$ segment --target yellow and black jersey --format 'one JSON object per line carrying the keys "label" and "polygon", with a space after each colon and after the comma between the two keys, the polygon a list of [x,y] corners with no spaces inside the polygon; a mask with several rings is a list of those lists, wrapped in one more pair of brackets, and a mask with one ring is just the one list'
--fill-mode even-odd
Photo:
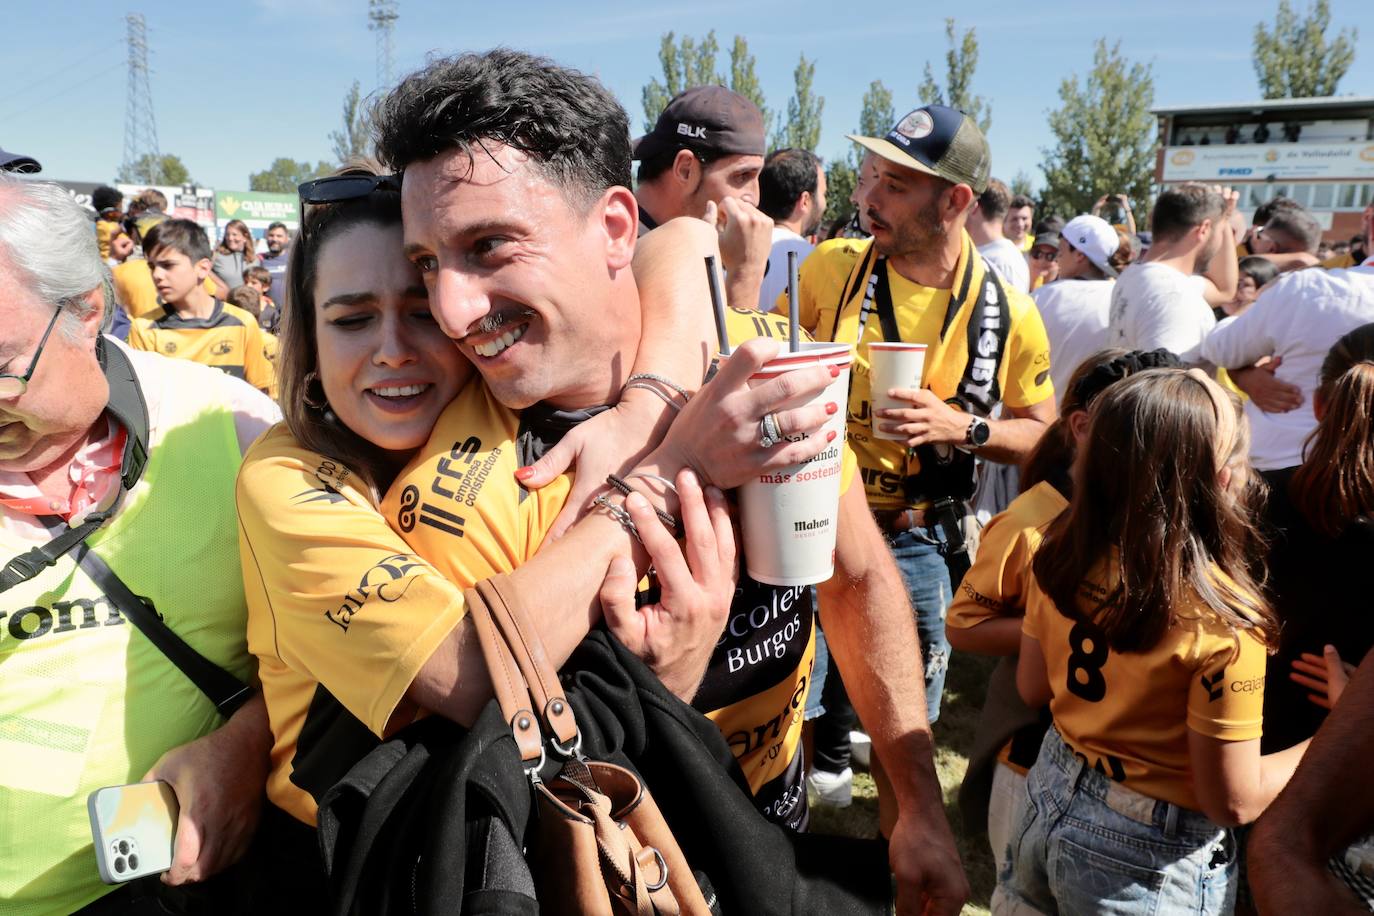
{"label": "yellow and black jersey", "polygon": [[[146,260],[142,258],[131,258],[112,267],[112,277],[117,299],[131,319],[147,318],[161,311],[161,303]],[[208,276],[201,287],[213,297],[218,289]]]}
{"label": "yellow and black jersey", "polygon": [[[836,239],[819,244],[799,268],[799,320],[817,339],[856,344],[848,408],[848,436],[856,455],[870,505],[884,510],[912,506],[904,490],[904,481],[920,472],[920,462],[900,441],[876,439],[871,434],[869,345],[885,339],[878,316],[870,316],[861,330],[859,320],[868,284],[862,281],[849,285],[850,276],[869,253],[870,240]],[[896,323],[902,342],[928,344],[923,385],[945,400],[954,396],[970,358],[967,332],[943,328],[952,290],[939,290],[915,284],[888,265],[886,270]],[[1005,285],[1010,325],[996,376],[1002,402],[1012,407],[1029,407],[1052,397],[1049,342],[1039,313],[1031,297]],[[985,264],[966,235],[952,285],[956,288],[978,290],[983,283]],[[976,296],[969,294],[953,320],[966,330],[968,322],[982,320],[973,314]],[[786,294],[780,296],[774,308],[786,313]],[[852,295],[842,303],[848,285]]]}
{"label": "yellow and black jersey", "polygon": [[1051,483],[1042,481],[1012,501],[1005,510],[992,518],[982,530],[976,560],[964,577],[949,607],[946,626],[957,629],[969,629],[991,618],[1023,616],[1028,585],[1032,575],[1031,562],[1049,524],[1067,508],[1069,502]]}
{"label": "yellow and black jersey", "polygon": [[[405,696],[417,673],[466,613],[461,588],[514,567],[532,551],[522,538],[501,539],[518,528],[514,514],[520,507],[493,500],[461,510],[473,526],[465,545],[474,548],[447,558],[442,574],[416,554],[386,522],[367,488],[340,464],[301,446],[282,423],[259,438],[246,455],[237,483],[239,538],[248,613],[248,647],[256,656],[273,735],[268,794],[273,802],[306,823],[314,824],[318,799],[383,737],[414,720],[417,711]],[[480,514],[488,507],[513,513],[487,519]]]}
{"label": "yellow and black jersey", "polygon": [[[1266,649],[1253,631],[1234,632],[1195,596],[1177,611],[1176,620],[1159,644],[1147,651],[1122,653],[1112,650],[1094,624],[1065,617],[1031,577],[1022,632],[1038,641],[1043,654],[1053,695],[1050,708],[1056,726],[1069,746],[1098,771],[1144,795],[1201,811],[1194,787],[1188,745],[1188,730],[1227,742],[1261,738]],[[1087,613],[1115,582],[1115,568],[1105,564],[1081,586],[1080,608]]]}
{"label": "yellow and black jersey", "polygon": [[[408,550],[432,563],[437,570],[455,582],[470,584],[473,564],[510,562],[510,569],[534,553],[564,505],[571,484],[568,476],[537,490],[524,490],[513,472],[536,459],[575,425],[598,411],[556,411],[537,405],[518,414],[500,405],[476,379],[444,410],[428,443],[400,475],[382,501],[382,513],[404,539]],[[805,816],[801,728],[814,654],[814,609],[810,587],[776,587],[755,582],[743,574],[728,618],[693,704],[716,723],[735,752],[762,811],[777,822],[799,827]],[[788,337],[788,323],[776,316],[734,309],[727,311],[727,327],[734,343],[758,336]],[[842,489],[852,480],[855,461],[846,448]],[[494,531],[487,526],[503,518],[507,527]],[[510,550],[492,551],[493,544],[509,545]]]}
{"label": "yellow and black jersey", "polygon": [[263,333],[251,314],[235,306],[216,300],[213,313],[207,318],[184,318],[163,306],[142,319],[135,320],[130,331],[128,342],[131,347],[158,353],[173,358],[189,359],[221,370],[268,393],[275,389],[275,374],[267,356]]}

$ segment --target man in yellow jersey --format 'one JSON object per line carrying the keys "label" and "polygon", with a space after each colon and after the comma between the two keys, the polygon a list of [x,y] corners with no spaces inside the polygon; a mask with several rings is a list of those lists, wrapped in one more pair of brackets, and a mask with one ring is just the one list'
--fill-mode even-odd
{"label": "man in yellow jersey", "polygon": [[211,251],[203,229],[190,220],[169,219],[153,227],[144,239],[149,269],[162,301],[161,309],[135,322],[128,339],[134,349],[154,351],[173,358],[188,359],[219,369],[267,393],[274,388],[274,373],[264,354],[265,348],[257,320],[245,311],[211,297],[202,287],[211,267]]}
{"label": "man in yellow jersey", "polygon": [[1022,193],[1012,196],[1009,208],[1005,216],[1003,230],[1004,236],[1023,252],[1029,253],[1034,241],[1034,234],[1031,230],[1034,224],[1034,201]]}
{"label": "man in yellow jersey", "polygon": [[273,403],[245,384],[199,365],[130,350],[101,332],[111,315],[106,272],[84,210],[59,186],[0,177],[0,625],[0,760],[0,808],[6,854],[0,857],[0,911],[17,916],[81,913],[91,904],[102,914],[161,913],[157,877],[118,886],[102,884],[92,844],[86,797],[98,788],[161,778],[173,786],[180,808],[170,885],[202,881],[243,855],[258,817],[271,741],[261,697],[240,706],[226,722],[209,699],[123,610],[136,594],[195,652],[241,681],[253,674],[245,637],[245,602],[235,540],[234,480],[243,450],[279,416]]}
{"label": "man in yellow jersey", "polygon": [[[404,176],[402,195],[406,249],[425,277],[434,316],[482,376],[483,385],[469,384],[439,419],[435,432],[383,499],[383,512],[417,554],[439,567],[471,565],[490,539],[538,541],[553,522],[567,485],[523,492],[513,472],[615,397],[639,348],[638,294],[628,267],[637,232],[635,200],[628,190],[628,155],[594,169],[547,130],[536,98],[573,83],[583,105],[598,110],[601,122],[578,148],[624,143],[625,111],[591,78],[516,52],[500,50],[434,62],[402,83],[378,109],[379,155]],[[898,818],[889,842],[902,912],[957,913],[967,892],[934,777],[930,732],[921,708],[921,685],[909,609],[898,574],[856,484],[841,496],[834,578],[818,586],[831,652],[848,675],[853,701],[897,783]],[[764,815],[795,827],[804,822],[800,731],[813,642],[814,612],[808,587],[774,587],[753,581],[742,572],[734,603],[695,696],[695,705],[717,721],[740,761]],[[487,534],[467,530],[480,513],[465,509],[467,501],[503,501],[525,521],[525,528]],[[419,677],[441,677],[461,639],[440,646]],[[732,312],[735,322],[778,335],[777,318]],[[453,484],[440,494],[432,487],[436,474]],[[645,645],[646,661],[657,670],[655,647]]]}
{"label": "man in yellow jersey", "polygon": [[[894,553],[916,612],[924,667],[928,720],[937,719],[949,653],[944,633],[945,610],[968,562],[960,531],[964,503],[974,492],[974,455],[996,462],[1019,463],[1054,416],[1049,347],[1041,318],[1029,297],[999,280],[976,251],[964,226],[969,212],[989,181],[990,150],[975,122],[954,109],[933,105],[910,112],[884,137],[851,137],[868,151],[875,175],[865,183],[860,207],[873,235],[872,241],[836,240],[821,244],[800,270],[800,320],[817,338],[857,344],[849,404],[849,432],[870,506]],[[884,417],[907,441],[880,440],[872,435],[869,344],[886,340],[928,345],[922,389],[901,394],[912,406]],[[1004,406],[1001,420],[988,417],[998,402]]]}

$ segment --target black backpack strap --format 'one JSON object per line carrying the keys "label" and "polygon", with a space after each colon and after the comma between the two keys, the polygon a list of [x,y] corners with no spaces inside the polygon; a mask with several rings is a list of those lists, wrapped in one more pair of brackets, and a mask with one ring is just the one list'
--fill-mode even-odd
{"label": "black backpack strap", "polygon": [[252,689],[198,652],[172,631],[149,604],[134,594],[117,574],[84,542],[77,550],[75,557],[77,564],[125,617],[189,679],[209,698],[221,715],[227,719],[252,695]]}
{"label": "black backpack strap", "polygon": [[108,384],[109,394],[106,410],[126,431],[125,447],[121,456],[120,486],[110,506],[103,511],[89,514],[81,525],[69,529],[64,525],[53,539],[11,559],[0,571],[0,594],[35,577],[94,533],[117,511],[125,495],[137,483],[147,463],[149,434],[148,410],[132,364],[118,346],[110,345],[102,335],[97,340],[97,356]]}

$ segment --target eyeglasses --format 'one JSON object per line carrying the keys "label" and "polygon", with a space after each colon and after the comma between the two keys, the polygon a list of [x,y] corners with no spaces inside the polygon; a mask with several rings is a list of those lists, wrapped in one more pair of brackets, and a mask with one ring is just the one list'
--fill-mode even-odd
{"label": "eyeglasses", "polygon": [[1042,251],[1038,250],[1031,253],[1032,258],[1039,260],[1047,260],[1051,262],[1057,261],[1059,254],[1057,250],[1051,251]]}
{"label": "eyeglasses", "polygon": [[63,305],[59,304],[54,312],[25,373],[21,376],[6,374],[0,374],[0,399],[14,399],[24,394],[39,362],[40,356],[61,312]]}
{"label": "eyeglasses", "polygon": [[325,177],[305,182],[298,186],[301,203],[309,205],[334,203],[366,197],[377,190],[401,192],[401,175],[391,175],[350,174]]}

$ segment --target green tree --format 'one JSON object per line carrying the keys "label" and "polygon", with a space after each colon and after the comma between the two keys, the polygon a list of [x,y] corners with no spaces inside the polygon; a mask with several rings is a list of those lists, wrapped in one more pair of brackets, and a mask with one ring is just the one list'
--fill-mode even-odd
{"label": "green tree", "polygon": [[1041,203],[1047,213],[1056,213],[1065,218],[1088,211],[1099,195],[1125,192],[1142,212],[1151,196],[1157,124],[1150,112],[1154,94],[1153,76],[1150,65],[1130,62],[1120,53],[1120,42],[1108,48],[1105,38],[1097,40],[1093,67],[1081,85],[1076,75],[1062,81],[1059,92],[1062,107],[1049,113],[1049,125],[1056,142],[1053,148],[1043,149],[1042,168],[1046,181]]}
{"label": "green tree", "polygon": [[[749,51],[746,39],[736,34],[733,41],[730,52],[730,78],[728,84],[730,89],[753,102],[761,111],[765,125],[769,124],[772,118],[772,114],[767,106],[756,72],[756,58]],[[723,79],[717,79],[722,85],[727,82]]]}
{"label": "green tree", "polygon": [[1023,170],[1018,170],[1015,176],[1010,183],[1009,190],[1013,196],[1022,195],[1034,200],[1035,194],[1031,176]]}
{"label": "green tree", "polygon": [[[885,136],[896,122],[892,92],[880,81],[873,81],[863,96],[859,128],[860,136]],[[859,157],[856,151],[851,151],[851,157],[857,162]]]}
{"label": "green tree", "polygon": [[659,116],[670,100],[686,88],[725,82],[716,73],[716,59],[719,48],[713,29],[699,43],[690,36],[684,36],[679,43],[675,38],[675,33],[670,31],[661,37],[659,57],[663,72],[663,81],[653,77],[641,92],[645,116],[645,131],[652,130]]}
{"label": "green tree", "polygon": [[[830,221],[853,213],[853,205],[850,200],[858,180],[858,169],[862,159],[862,154],[858,145],[853,145],[844,157],[836,159],[827,165],[827,204],[825,219]],[[895,123],[892,92],[880,81],[872,81],[864,93],[857,135],[883,137]]]}
{"label": "green tree", "polygon": [[173,154],[145,154],[133,163],[122,166],[115,179],[121,183],[150,185],[177,186],[195,183],[190,174],[188,169],[179,157]]}
{"label": "green tree", "polygon": [[250,174],[249,179],[250,190],[266,192],[287,193],[296,194],[298,185],[306,181],[327,175],[332,171],[331,165],[321,160],[312,168],[308,161],[298,161],[284,157],[278,157],[267,170]]}
{"label": "green tree", "polygon": [[1253,62],[1264,98],[1293,98],[1334,96],[1338,84],[1353,62],[1357,35],[1356,28],[1344,29],[1328,44],[1325,34],[1331,19],[1329,0],[1319,0],[1299,18],[1287,0],[1280,0],[1272,29],[1262,22],[1254,28]]}
{"label": "green tree", "polygon": [[802,54],[794,71],[795,90],[788,102],[786,120],[780,120],[774,133],[772,143],[773,149],[788,148],[799,148],[814,152],[819,143],[821,134],[821,120],[825,99],[814,92],[815,60],[809,61]]}
{"label": "green tree", "polygon": [[975,30],[970,28],[960,37],[956,37],[955,19],[947,17],[945,30],[949,46],[946,57],[946,80],[943,89],[936,83],[930,63],[926,63],[919,94],[924,103],[946,105],[964,112],[977,122],[985,135],[988,131],[991,123],[991,107],[983,97],[972,94],[971,86],[977,64],[979,52]]}
{"label": "green tree", "polygon": [[363,102],[359,82],[355,80],[345,96],[342,108],[342,130],[331,132],[330,137],[335,158],[340,165],[352,159],[372,154],[371,124],[367,107]]}

